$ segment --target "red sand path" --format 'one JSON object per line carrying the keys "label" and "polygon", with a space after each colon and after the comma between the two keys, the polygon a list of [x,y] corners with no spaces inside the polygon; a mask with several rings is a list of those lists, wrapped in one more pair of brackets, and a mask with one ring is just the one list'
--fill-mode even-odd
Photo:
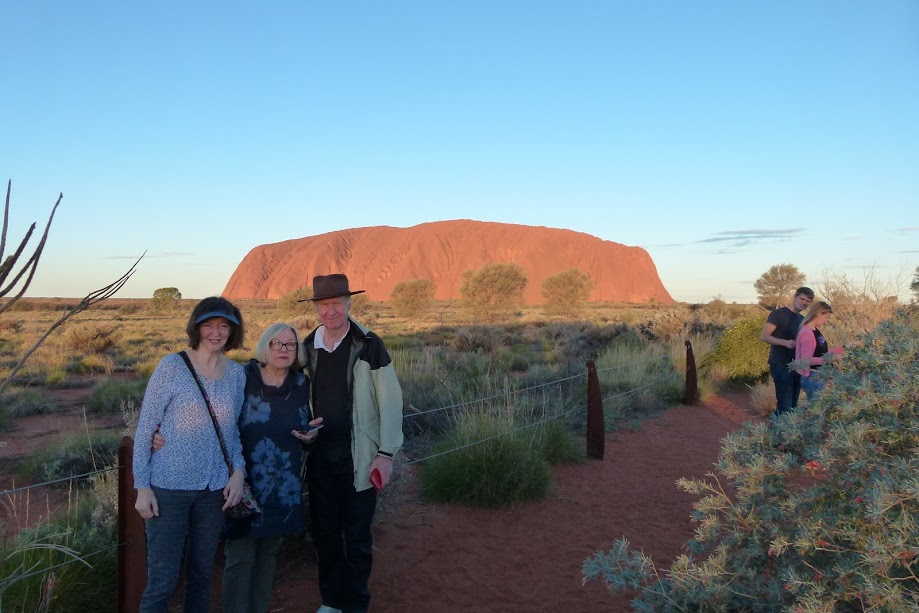
{"label": "red sand path", "polygon": [[[623,537],[666,566],[692,536],[694,527],[690,520],[692,497],[678,490],[675,483],[680,477],[702,477],[714,467],[723,437],[752,418],[746,393],[712,397],[703,407],[679,406],[643,423],[640,430],[607,434],[605,460],[555,469],[553,492],[547,500],[495,512],[420,502],[415,495],[415,479],[407,479],[402,493],[382,499],[383,509],[374,524],[375,544],[371,610],[377,613],[437,613],[459,611],[564,611],[568,612],[629,611],[628,597],[608,593],[598,581],[583,585],[581,568],[584,560],[597,550],[608,550],[616,539]],[[308,558],[279,564],[272,611],[314,611],[319,604],[315,564]]]}

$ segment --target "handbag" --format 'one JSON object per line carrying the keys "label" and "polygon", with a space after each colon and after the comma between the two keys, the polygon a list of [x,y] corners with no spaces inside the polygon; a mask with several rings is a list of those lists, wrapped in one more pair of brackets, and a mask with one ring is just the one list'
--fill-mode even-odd
{"label": "handbag", "polygon": [[[228,468],[228,474],[232,476],[233,468],[217,420],[207,394],[186,352],[184,351],[179,353],[192,375],[204,399],[221,448],[223,456]],[[242,495],[239,503],[228,509],[228,513],[231,518],[245,518],[262,511],[255,497],[249,482],[244,480]]]}

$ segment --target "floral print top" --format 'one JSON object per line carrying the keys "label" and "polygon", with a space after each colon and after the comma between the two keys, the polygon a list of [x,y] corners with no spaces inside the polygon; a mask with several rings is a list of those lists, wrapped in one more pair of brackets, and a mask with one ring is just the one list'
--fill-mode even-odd
{"label": "floral print top", "polygon": [[309,419],[309,382],[302,372],[290,371],[283,385],[278,388],[264,383],[258,361],[252,359],[245,368],[246,374],[245,398],[239,420],[239,428],[246,468],[254,494],[262,508],[262,513],[241,519],[228,519],[227,538],[278,536],[302,531],[304,527],[301,480],[300,476],[302,452],[302,443],[291,434],[291,430],[306,429]]}

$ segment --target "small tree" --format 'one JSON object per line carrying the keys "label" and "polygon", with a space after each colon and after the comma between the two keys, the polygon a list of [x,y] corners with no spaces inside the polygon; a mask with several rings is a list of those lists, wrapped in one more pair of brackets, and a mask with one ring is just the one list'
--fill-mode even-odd
{"label": "small tree", "polygon": [[914,277],[911,283],[910,288],[914,296],[914,300],[919,301],[919,267],[917,267],[915,271]]}
{"label": "small tree", "polygon": [[149,304],[150,310],[156,313],[164,313],[174,311],[178,305],[182,297],[181,293],[176,287],[163,287],[155,290]]}
{"label": "small tree", "polygon": [[428,279],[415,278],[398,283],[391,292],[390,299],[396,314],[402,317],[416,317],[428,313],[433,303],[436,289],[434,282]]}
{"label": "small tree", "polygon": [[547,315],[560,315],[568,317],[576,316],[590,296],[593,284],[588,273],[575,269],[571,269],[546,278],[542,285],[541,292],[545,302],[543,308]]}
{"label": "small tree", "polygon": [[474,319],[485,321],[493,321],[507,317],[513,309],[517,308],[522,302],[527,279],[520,265],[510,263],[502,264],[487,264],[477,271],[468,270],[463,273],[460,291],[464,306],[470,310]]}
{"label": "small tree", "polygon": [[312,312],[312,308],[309,302],[299,302],[313,297],[311,286],[304,286],[282,296],[278,301],[276,307],[279,314],[284,317],[295,317],[305,315]]}
{"label": "small tree", "polygon": [[759,304],[765,308],[772,309],[777,307],[791,298],[795,290],[805,283],[806,277],[796,266],[789,264],[779,264],[772,267],[766,272],[754,283],[759,299]]}

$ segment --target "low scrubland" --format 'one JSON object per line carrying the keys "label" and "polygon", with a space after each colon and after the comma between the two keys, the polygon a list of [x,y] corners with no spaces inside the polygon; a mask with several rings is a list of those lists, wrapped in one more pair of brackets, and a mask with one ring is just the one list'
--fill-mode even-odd
{"label": "low scrubland", "polygon": [[[683,400],[687,340],[692,342],[702,397],[730,385],[765,386],[765,359],[755,368],[763,346],[756,323],[766,316],[760,307],[714,301],[704,305],[585,305],[578,320],[547,315],[536,307],[517,310],[502,323],[478,324],[455,302],[435,302],[429,312],[405,319],[385,304],[363,300],[354,302],[354,318],[381,334],[388,346],[404,392],[406,449],[400,461],[421,463],[421,494],[432,500],[494,508],[543,497],[551,490],[551,465],[583,461],[586,414],[586,361],[596,362],[608,430],[640,427],[641,420]],[[135,416],[148,378],[162,356],[185,348],[184,320],[195,301],[181,300],[173,312],[152,312],[144,301],[114,300],[74,321],[37,351],[4,399],[0,415],[8,421],[56,409],[52,400],[56,389],[86,387],[85,411],[91,414],[123,414],[127,423]],[[39,528],[6,537],[0,556],[7,559],[0,585],[1,602],[12,610],[34,610],[48,586],[48,573],[22,578],[27,568],[36,571],[114,544],[111,479],[107,477],[70,485],[74,498],[65,515]],[[110,432],[89,437],[82,433],[69,442],[40,450],[20,463],[19,478],[37,481],[86,472],[112,463],[112,447],[118,436]],[[62,301],[22,301],[0,327],[0,376],[61,309]],[[275,321],[289,321],[304,335],[317,324],[307,305],[289,301],[238,301],[247,326],[245,347],[229,354],[234,361],[247,361],[262,330]],[[56,571],[55,601],[66,610],[80,610],[80,590],[61,591],[61,583],[88,580]],[[115,562],[112,549],[86,560],[103,571],[94,577],[102,588],[114,591],[114,577],[103,570]]]}

